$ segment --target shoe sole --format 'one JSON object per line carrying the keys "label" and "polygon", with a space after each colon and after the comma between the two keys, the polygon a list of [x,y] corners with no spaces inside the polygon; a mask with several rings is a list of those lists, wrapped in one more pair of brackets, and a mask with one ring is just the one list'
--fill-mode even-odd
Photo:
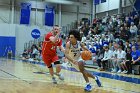
{"label": "shoe sole", "polygon": [[98,87],[102,87],[101,82],[99,81],[95,81],[101,84],[99,86],[97,83]]}
{"label": "shoe sole", "polygon": [[53,84],[57,84],[57,82],[53,82]]}
{"label": "shoe sole", "polygon": [[[97,84],[98,86],[98,87],[102,87],[102,84],[98,76],[96,76],[97,80],[95,80]],[[98,85],[99,82],[101,84],[99,85]],[[97,83],[97,82],[98,82],[98,83]]]}
{"label": "shoe sole", "polygon": [[57,84],[57,81],[56,80],[52,80],[52,81],[53,84]]}
{"label": "shoe sole", "polygon": [[90,90],[84,89],[85,92],[91,92],[93,90]]}
{"label": "shoe sole", "polygon": [[60,78],[59,79],[63,81],[65,79]]}

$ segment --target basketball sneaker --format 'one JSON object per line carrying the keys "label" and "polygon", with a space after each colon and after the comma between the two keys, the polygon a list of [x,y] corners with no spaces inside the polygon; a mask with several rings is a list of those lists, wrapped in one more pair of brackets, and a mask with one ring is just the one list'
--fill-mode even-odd
{"label": "basketball sneaker", "polygon": [[98,76],[95,76],[95,80],[98,86],[99,87],[103,86],[101,85],[101,81],[100,81]]}
{"label": "basketball sneaker", "polygon": [[60,80],[64,80],[64,76],[61,74],[59,74],[59,78]]}
{"label": "basketball sneaker", "polygon": [[52,82],[55,84],[57,84],[56,78],[54,77],[52,77]]}
{"label": "basketball sneaker", "polygon": [[64,76],[63,75],[59,73],[58,75],[56,72],[56,74],[59,78],[60,80],[64,80]]}
{"label": "basketball sneaker", "polygon": [[91,84],[87,84],[84,89],[84,90],[89,92],[93,89],[92,88]]}

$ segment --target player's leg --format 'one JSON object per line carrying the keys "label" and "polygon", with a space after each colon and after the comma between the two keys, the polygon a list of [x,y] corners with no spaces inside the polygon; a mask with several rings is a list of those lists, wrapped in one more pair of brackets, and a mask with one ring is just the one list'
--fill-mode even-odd
{"label": "player's leg", "polygon": [[84,89],[86,91],[91,91],[92,89],[92,87],[89,81],[89,77],[88,79],[89,76],[93,78],[95,78],[93,76],[84,69],[84,62],[78,62],[78,65],[79,69],[83,76],[86,82],[86,85]]}
{"label": "player's leg", "polygon": [[60,73],[61,71],[61,66],[60,61],[56,61],[54,64],[56,65],[56,74],[59,78],[60,80],[64,80],[64,76]]}
{"label": "player's leg", "polygon": [[52,65],[52,64],[48,67],[49,71],[49,72],[52,78],[52,82],[55,84],[57,84],[56,78],[54,76],[54,71]]}
{"label": "player's leg", "polygon": [[56,56],[51,60],[55,63],[53,64],[56,65],[56,74],[59,78],[60,80],[64,80],[64,78],[62,74],[60,73],[61,71],[61,64],[59,60],[58,56]]}
{"label": "player's leg", "polygon": [[88,77],[90,77],[94,79],[95,79],[96,82],[99,87],[101,87],[101,83],[98,77],[96,76],[95,76],[86,70],[85,71],[84,64],[86,64],[82,61],[78,62],[79,69],[81,73],[82,73],[85,80],[88,85],[89,81]]}
{"label": "player's leg", "polygon": [[54,65],[56,65],[56,73],[60,73],[61,69],[61,66],[60,61],[56,61],[55,60]]}
{"label": "player's leg", "polygon": [[127,73],[128,70],[125,64],[127,62],[122,62],[121,65],[122,71],[123,69],[122,73]]}
{"label": "player's leg", "polygon": [[55,84],[57,84],[57,82],[54,76],[54,72],[51,62],[52,64],[51,58],[46,56],[47,55],[42,55],[42,58],[44,62],[47,66],[47,67],[49,70],[49,72],[52,78],[52,82]]}

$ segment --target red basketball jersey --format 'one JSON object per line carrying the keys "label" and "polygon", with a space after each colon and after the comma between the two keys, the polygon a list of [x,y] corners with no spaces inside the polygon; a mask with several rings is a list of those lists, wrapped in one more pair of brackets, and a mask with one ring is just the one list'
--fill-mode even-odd
{"label": "red basketball jersey", "polygon": [[61,46],[62,44],[62,40],[60,39],[58,39],[55,43],[51,42],[49,38],[54,35],[50,32],[47,34],[46,33],[45,39],[43,43],[42,50],[42,54],[50,54],[48,55],[52,56],[56,55],[56,50],[57,46]]}

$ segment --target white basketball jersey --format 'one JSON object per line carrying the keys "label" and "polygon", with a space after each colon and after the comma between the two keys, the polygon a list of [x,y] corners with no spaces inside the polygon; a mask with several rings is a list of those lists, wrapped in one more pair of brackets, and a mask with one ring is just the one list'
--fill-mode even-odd
{"label": "white basketball jersey", "polygon": [[76,45],[72,45],[70,42],[70,46],[69,53],[70,57],[76,60],[78,60],[80,57],[81,50],[80,52],[81,46],[79,41],[78,40]]}

